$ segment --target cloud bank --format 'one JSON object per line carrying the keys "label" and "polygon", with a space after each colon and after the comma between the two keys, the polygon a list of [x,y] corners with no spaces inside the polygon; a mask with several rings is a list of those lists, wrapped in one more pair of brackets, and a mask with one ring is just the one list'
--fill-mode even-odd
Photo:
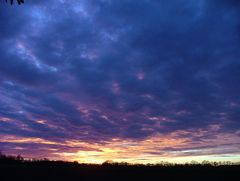
{"label": "cloud bank", "polygon": [[83,160],[89,158],[99,160],[109,159],[132,160],[145,159],[149,161],[171,157],[232,154],[239,160],[240,112],[240,25],[239,21],[240,13],[239,2],[234,0],[229,1],[203,0],[198,2],[190,0],[167,1],[143,0],[138,1],[88,0],[66,0],[56,1],[36,2],[28,1],[22,6],[9,6],[4,3],[0,5],[1,32],[0,37],[0,148],[3,152],[15,154],[20,153],[28,157],[42,157]]}

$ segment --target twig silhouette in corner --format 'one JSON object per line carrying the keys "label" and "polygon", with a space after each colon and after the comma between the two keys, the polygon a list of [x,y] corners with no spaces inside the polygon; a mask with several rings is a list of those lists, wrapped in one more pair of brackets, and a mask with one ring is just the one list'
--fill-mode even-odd
{"label": "twig silhouette in corner", "polygon": [[[18,5],[24,4],[24,0],[17,0]],[[13,5],[14,0],[9,0],[11,5]],[[8,0],[5,1],[8,3]]]}

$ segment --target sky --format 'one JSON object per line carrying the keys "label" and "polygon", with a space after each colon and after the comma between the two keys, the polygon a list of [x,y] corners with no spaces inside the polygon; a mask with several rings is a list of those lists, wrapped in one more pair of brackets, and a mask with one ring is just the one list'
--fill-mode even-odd
{"label": "sky", "polygon": [[20,154],[27,158],[45,158],[59,160],[77,161],[87,163],[101,163],[106,160],[121,161],[133,163],[155,163],[163,161],[176,162],[200,161],[204,160],[215,161],[240,161],[240,1],[236,0],[73,0],[56,0],[40,1],[26,0],[24,5],[11,5],[1,1],[0,7],[0,151],[5,154],[15,155]]}

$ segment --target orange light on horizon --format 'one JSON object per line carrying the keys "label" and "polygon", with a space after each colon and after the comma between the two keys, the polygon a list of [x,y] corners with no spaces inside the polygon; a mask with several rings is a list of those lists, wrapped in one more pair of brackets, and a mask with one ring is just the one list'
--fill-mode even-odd
{"label": "orange light on horizon", "polygon": [[[25,157],[31,158],[38,155],[38,152],[31,153],[31,150],[21,149],[16,149],[23,144],[29,144],[33,143],[38,144],[41,149],[46,152],[41,152],[40,156],[62,160],[71,161],[76,161],[86,163],[101,163],[107,160],[111,160],[115,162],[144,163],[156,163],[163,161],[181,162],[195,160],[199,161],[205,159],[214,160],[218,157],[221,161],[227,158],[235,161],[240,160],[239,141],[239,136],[233,133],[224,133],[218,134],[213,137],[207,137],[203,139],[208,132],[213,132],[219,129],[219,125],[211,125],[207,129],[187,130],[181,130],[166,134],[156,134],[137,141],[134,139],[113,138],[102,142],[90,142],[82,140],[73,139],[53,141],[42,138],[28,137],[21,137],[10,135],[0,135],[1,139],[0,142],[13,143],[20,144],[15,148],[20,154],[22,150]],[[224,150],[230,153],[231,157],[225,157],[220,155],[225,155],[223,151]],[[195,140],[192,138],[202,138]]]}

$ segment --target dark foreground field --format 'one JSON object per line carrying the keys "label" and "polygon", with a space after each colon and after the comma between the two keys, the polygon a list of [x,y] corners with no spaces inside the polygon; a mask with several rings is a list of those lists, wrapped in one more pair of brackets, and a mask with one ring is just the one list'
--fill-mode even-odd
{"label": "dark foreground field", "polygon": [[92,180],[98,180],[100,181],[109,180],[113,181],[118,180],[124,180],[122,181],[131,180],[158,180],[162,181],[171,180],[182,180],[184,181],[189,180],[196,181],[194,180],[209,181],[228,181],[233,180],[237,181],[240,180],[240,166],[238,165],[215,166],[209,165],[192,165],[170,166],[164,166],[158,165],[152,166],[134,165],[136,166],[124,165],[115,165],[111,164],[97,165],[88,165],[73,163],[62,162],[42,161],[36,161],[32,162],[28,161],[0,161],[0,180],[2,181],[17,180],[21,181],[30,180],[34,181],[37,180],[45,181],[52,180],[56,181],[61,180],[73,181],[78,180],[78,181],[85,180],[91,181]]}

